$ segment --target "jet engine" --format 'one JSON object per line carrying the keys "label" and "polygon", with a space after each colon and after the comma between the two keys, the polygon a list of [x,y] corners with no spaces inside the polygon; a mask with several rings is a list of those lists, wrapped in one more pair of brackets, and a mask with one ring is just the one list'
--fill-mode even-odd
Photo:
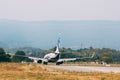
{"label": "jet engine", "polygon": [[58,65],[63,64],[63,60],[58,60],[56,63],[56,65]]}

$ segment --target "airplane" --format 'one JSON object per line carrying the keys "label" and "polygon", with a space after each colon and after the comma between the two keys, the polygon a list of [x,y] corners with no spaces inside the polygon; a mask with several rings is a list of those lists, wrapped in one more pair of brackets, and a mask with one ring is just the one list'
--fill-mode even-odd
{"label": "airplane", "polygon": [[95,54],[94,52],[91,57],[75,58],[68,58],[64,59],[66,58],[62,59],[61,58],[61,54],[59,50],[60,46],[60,37],[59,37],[57,42],[57,46],[55,52],[53,53],[49,53],[44,56],[44,58],[28,57],[29,58],[33,60],[34,60],[35,63],[42,63],[47,65],[49,62],[55,62],[57,66],[58,65],[59,65],[65,62],[74,61],[84,59],[93,58]]}
{"label": "airplane", "polygon": [[[94,52],[91,57],[75,58],[69,58],[63,59],[59,58],[61,57],[61,54],[59,50],[60,46],[60,37],[59,37],[57,42],[57,46],[55,52],[54,53],[50,53],[46,54],[43,58],[31,57],[27,56],[23,56],[23,57],[27,57],[32,60],[35,62],[33,63],[41,63],[46,65],[50,62],[53,62],[51,63],[55,62],[57,66],[58,65],[63,64],[65,62],[74,61],[83,59],[88,58],[93,58],[95,54]],[[20,55],[13,55],[16,56],[22,56]]]}
{"label": "airplane", "polygon": [[[48,62],[56,62],[56,65],[59,65],[63,63],[65,61],[62,59],[60,59],[60,53],[59,49],[60,45],[60,37],[59,36],[57,43],[57,45],[56,49],[54,53],[49,53],[44,56],[44,58],[40,58],[32,57],[27,57],[29,58],[33,60],[34,60],[35,63],[39,63],[48,64]],[[73,60],[72,58],[71,60]]]}

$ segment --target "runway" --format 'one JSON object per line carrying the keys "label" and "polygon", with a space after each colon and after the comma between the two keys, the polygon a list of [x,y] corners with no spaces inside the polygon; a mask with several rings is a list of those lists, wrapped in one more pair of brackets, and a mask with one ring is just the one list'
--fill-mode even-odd
{"label": "runway", "polygon": [[83,72],[109,72],[120,73],[120,67],[102,67],[88,66],[65,66],[61,65],[59,66],[55,66],[53,67],[57,68],[70,71]]}

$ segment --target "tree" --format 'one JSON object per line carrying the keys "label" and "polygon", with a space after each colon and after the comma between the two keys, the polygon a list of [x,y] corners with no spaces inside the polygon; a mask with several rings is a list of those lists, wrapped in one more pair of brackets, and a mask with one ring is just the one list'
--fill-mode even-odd
{"label": "tree", "polygon": [[13,57],[12,60],[14,62],[18,62],[25,61],[26,57],[25,59],[25,55],[24,51],[17,51]]}
{"label": "tree", "polygon": [[101,59],[103,61],[108,63],[112,62],[112,57],[113,56],[109,55],[106,54],[102,56]]}
{"label": "tree", "polygon": [[4,49],[2,48],[0,48],[0,62],[10,62],[11,60],[10,59],[10,55],[5,53]]}

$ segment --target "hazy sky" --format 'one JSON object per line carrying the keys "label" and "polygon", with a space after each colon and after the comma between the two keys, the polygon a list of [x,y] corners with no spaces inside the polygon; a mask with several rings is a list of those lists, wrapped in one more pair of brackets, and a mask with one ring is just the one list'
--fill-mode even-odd
{"label": "hazy sky", "polygon": [[7,19],[22,20],[26,21],[37,20],[120,20],[120,0],[0,0],[0,19]]}

